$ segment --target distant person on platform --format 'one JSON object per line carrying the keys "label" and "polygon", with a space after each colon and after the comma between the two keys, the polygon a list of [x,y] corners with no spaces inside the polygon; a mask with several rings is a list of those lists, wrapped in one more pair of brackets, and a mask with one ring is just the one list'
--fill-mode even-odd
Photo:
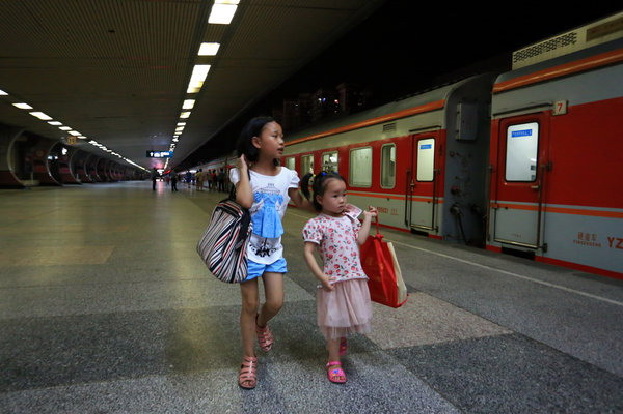
{"label": "distant person on platform", "polygon": [[224,192],[225,190],[225,180],[226,176],[223,168],[221,168],[219,172],[217,177],[218,185],[218,191],[220,192]]}
{"label": "distant person on platform", "polygon": [[172,170],[169,174],[171,184],[171,188],[172,192],[174,191],[178,191],[177,185],[178,179],[178,178],[177,174],[173,171]]}
{"label": "distant person on platform", "polygon": [[204,174],[202,171],[202,169],[198,169],[198,170],[195,174],[195,181],[196,189],[198,190],[202,190],[203,186],[204,178]]}
{"label": "distant person on platform", "polygon": [[160,175],[156,169],[157,168],[153,168],[152,173],[151,171],[151,176],[153,184],[153,190],[156,190],[156,183],[157,179]]}
{"label": "distant person on platform", "polygon": [[185,175],[185,180],[187,184],[187,188],[191,188],[192,178],[192,174],[189,170]]}

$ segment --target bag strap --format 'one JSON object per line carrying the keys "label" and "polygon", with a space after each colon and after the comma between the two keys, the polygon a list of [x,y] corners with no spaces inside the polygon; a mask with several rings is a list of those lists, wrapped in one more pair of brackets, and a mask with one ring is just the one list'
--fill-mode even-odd
{"label": "bag strap", "polygon": [[236,185],[232,183],[229,194],[228,196],[229,200],[234,201],[236,200]]}
{"label": "bag strap", "polygon": [[374,222],[376,229],[376,234],[377,236],[380,235],[380,231],[379,224],[378,213],[377,216],[374,217]]}

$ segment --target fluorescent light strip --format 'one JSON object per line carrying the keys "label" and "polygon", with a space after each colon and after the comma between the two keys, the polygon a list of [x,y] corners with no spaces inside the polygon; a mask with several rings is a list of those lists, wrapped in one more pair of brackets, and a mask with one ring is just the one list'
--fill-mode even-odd
{"label": "fluorescent light strip", "polygon": [[2,90],[0,90],[0,95],[8,95],[8,93]]}
{"label": "fluorescent light strip", "polygon": [[188,85],[187,93],[198,93],[206,79],[210,69],[211,65],[202,64],[200,65],[195,65]]}
{"label": "fluorescent light strip", "polygon": [[209,24],[229,24],[232,22],[240,0],[215,0],[211,12],[209,19]]}
{"label": "fluorescent light strip", "polygon": [[214,56],[217,54],[220,47],[220,43],[216,42],[202,42],[200,45],[199,51],[198,52],[198,56]]}
{"label": "fluorescent light strip", "polygon": [[44,113],[42,112],[30,112],[30,115],[42,120],[52,120],[52,118]]}
{"label": "fluorescent light strip", "polygon": [[33,109],[31,106],[24,102],[20,103],[12,103],[13,106],[19,109],[28,110]]}

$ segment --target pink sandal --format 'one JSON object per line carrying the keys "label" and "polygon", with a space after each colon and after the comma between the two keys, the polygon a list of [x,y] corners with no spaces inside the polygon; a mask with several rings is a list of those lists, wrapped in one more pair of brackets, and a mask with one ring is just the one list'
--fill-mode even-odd
{"label": "pink sandal", "polygon": [[340,356],[344,356],[347,354],[348,350],[348,345],[347,338],[345,337],[341,337],[340,347],[339,350],[339,354]]}
{"label": "pink sandal", "polygon": [[251,357],[245,356],[241,365],[238,382],[240,387],[247,389],[253,389],[256,385],[256,377],[255,372],[257,367],[258,359],[255,357]]}
{"label": "pink sandal", "polygon": [[258,341],[261,349],[266,352],[270,351],[274,342],[274,338],[272,333],[269,327],[265,326],[264,328],[260,328],[257,323],[259,315],[257,314],[255,322],[255,330],[258,337]]}
{"label": "pink sandal", "polygon": [[342,367],[342,363],[339,361],[331,361],[326,364],[327,370],[327,376],[329,381],[333,383],[341,384],[346,383],[347,380],[346,375]]}

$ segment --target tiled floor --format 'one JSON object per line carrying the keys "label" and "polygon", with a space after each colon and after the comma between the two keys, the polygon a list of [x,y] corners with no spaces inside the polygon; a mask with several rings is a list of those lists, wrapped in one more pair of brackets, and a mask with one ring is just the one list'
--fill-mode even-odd
{"label": "tiled floor", "polygon": [[195,244],[219,195],[186,189],[173,194],[161,182],[154,192],[149,181],[0,191],[0,413],[526,413],[623,413],[623,282],[547,266],[386,230],[384,236],[394,242],[411,296],[404,306],[396,310],[375,304],[374,331],[366,336],[352,336],[345,366],[349,381],[344,386],[328,383],[323,367],[326,360],[323,340],[315,324],[315,291],[317,283],[302,261],[300,229],[310,214],[291,208],[284,220],[284,245],[291,272],[285,277],[286,304],[271,325],[278,341],[270,353],[260,353],[259,386],[250,391],[238,388],[237,373],[240,360],[239,287],[222,284],[210,276],[195,252]]}

